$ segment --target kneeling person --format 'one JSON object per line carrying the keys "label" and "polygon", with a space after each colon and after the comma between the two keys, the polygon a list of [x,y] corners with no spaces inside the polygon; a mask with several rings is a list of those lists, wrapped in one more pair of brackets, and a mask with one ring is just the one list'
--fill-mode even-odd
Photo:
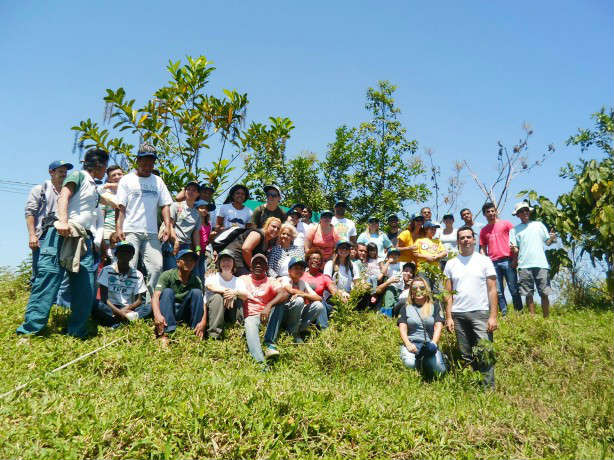
{"label": "kneeling person", "polygon": [[154,319],[156,336],[160,339],[163,346],[167,345],[169,340],[167,334],[172,332],[176,329],[178,320],[183,320],[191,327],[199,338],[203,338],[206,324],[206,315],[204,311],[203,300],[202,283],[193,271],[199,257],[193,250],[185,249],[178,252],[177,257],[177,267],[163,272],[157,283],[152,301],[152,307]]}
{"label": "kneeling person", "polygon": [[93,316],[103,326],[117,327],[124,321],[134,321],[139,318],[143,318],[151,315],[151,305],[142,305],[142,294],[146,293],[147,289],[143,276],[140,271],[130,267],[129,263],[135,253],[135,249],[130,242],[121,242],[116,245],[115,252],[116,262],[103,268],[98,278],[101,300],[94,303]]}

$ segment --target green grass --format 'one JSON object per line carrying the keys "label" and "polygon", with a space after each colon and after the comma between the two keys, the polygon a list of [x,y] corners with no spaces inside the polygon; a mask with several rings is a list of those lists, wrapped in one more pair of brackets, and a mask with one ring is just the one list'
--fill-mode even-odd
{"label": "green grass", "polygon": [[[280,341],[281,357],[270,373],[262,374],[248,356],[240,327],[231,329],[225,342],[200,342],[184,326],[174,335],[171,350],[161,352],[154,343],[151,322],[142,322],[117,330],[99,328],[96,337],[83,341],[59,334],[67,319],[64,310],[54,308],[47,336],[21,339],[13,333],[22,318],[27,294],[1,289],[0,394],[34,378],[27,388],[0,400],[0,458],[184,458],[207,457],[310,458],[315,457],[410,458],[613,458],[613,315],[611,311],[555,311],[550,319],[514,314],[503,320],[495,338],[498,361],[496,367],[497,390],[485,393],[478,388],[479,376],[468,370],[455,369],[441,381],[426,384],[416,373],[404,369],[398,357],[399,337],[393,321],[371,314],[343,313],[344,320],[302,346],[293,346],[285,335]],[[45,373],[124,334],[125,339],[51,376]],[[453,337],[445,333],[442,348],[449,352],[454,346]]]}

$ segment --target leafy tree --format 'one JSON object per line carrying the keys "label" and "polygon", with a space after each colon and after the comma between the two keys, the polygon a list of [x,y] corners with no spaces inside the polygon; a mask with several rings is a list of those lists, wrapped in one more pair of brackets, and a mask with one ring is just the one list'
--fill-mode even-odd
{"label": "leafy tree", "polygon": [[356,157],[356,153],[354,149],[354,138],[357,130],[343,125],[336,129],[335,134],[335,141],[328,145],[328,151],[326,157],[320,164],[322,172],[324,193],[327,198],[326,208],[331,209],[338,200],[347,200],[352,196],[353,188],[351,172]]}
{"label": "leafy tree", "polygon": [[[238,151],[241,128],[245,120],[248,101],[247,96],[236,91],[224,90],[221,98],[206,93],[209,78],[215,69],[205,56],[194,58],[188,56],[186,64],[170,61],[166,68],[171,76],[168,84],[157,90],[152,98],[141,108],[135,108],[135,99],[128,99],[123,88],[115,90],[107,89],[104,99],[106,103],[105,116],[106,121],[114,121],[112,128],[119,134],[128,132],[135,137],[138,143],[147,142],[155,146],[159,155],[158,167],[162,177],[171,191],[177,191],[188,181],[206,177],[216,189],[220,187],[228,180],[229,173],[234,169],[231,165],[239,154],[234,154],[231,159],[224,158],[224,150],[229,144]],[[77,144],[84,149],[94,146],[106,149],[115,161],[126,164],[135,163],[135,146],[120,136],[116,136],[109,130],[88,119],[73,127],[77,134]],[[202,168],[202,152],[211,152],[211,141],[221,145],[219,155],[211,156],[211,168]]]}
{"label": "leafy tree", "polygon": [[329,207],[319,174],[319,163],[314,153],[303,153],[287,162],[287,181],[284,185],[285,197],[285,204],[291,205],[299,202],[316,210],[322,210]]}

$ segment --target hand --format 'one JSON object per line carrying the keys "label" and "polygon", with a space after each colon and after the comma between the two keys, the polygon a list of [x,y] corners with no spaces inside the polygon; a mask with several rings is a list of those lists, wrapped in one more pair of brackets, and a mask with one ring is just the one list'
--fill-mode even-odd
{"label": "hand", "polygon": [[115,242],[118,242],[125,241],[125,234],[122,229],[122,231],[117,231],[114,233],[115,237]]}
{"label": "hand", "polygon": [[70,235],[70,228],[68,222],[55,221],[57,222],[54,223],[55,228],[56,228],[59,235],[65,237],[69,237]]}
{"label": "hand", "polygon": [[262,323],[266,323],[268,320],[270,314],[271,308],[271,307],[267,305],[264,308],[260,315],[260,318]]}
{"label": "hand", "polygon": [[497,320],[496,316],[492,316],[494,317],[489,317],[487,324],[487,332],[493,333],[498,327]]}
{"label": "hand", "polygon": [[168,228],[165,227],[163,231],[162,230],[161,241],[164,242],[168,241],[170,237],[170,233],[168,229]]}
{"label": "hand", "polygon": [[341,291],[341,294],[340,294],[344,301],[348,301],[350,297],[350,294],[344,291]]}
{"label": "hand", "polygon": [[33,250],[40,247],[39,241],[38,237],[34,234],[31,234],[29,238],[29,248]]}
{"label": "hand", "polygon": [[416,354],[418,351],[417,347],[412,343],[410,341],[409,345],[411,345],[408,348],[406,344],[406,346],[407,350],[411,353],[412,353]]}
{"label": "hand", "polygon": [[293,301],[299,297],[302,297],[298,294],[293,294],[290,298],[290,299],[288,300]]}
{"label": "hand", "polygon": [[516,269],[518,265],[518,260],[515,258],[511,261],[510,266],[512,269]]}
{"label": "hand", "polygon": [[163,331],[164,329],[167,325],[167,323],[163,315],[159,314],[154,314],[154,323],[156,327],[156,330]]}
{"label": "hand", "polygon": [[230,289],[225,289],[223,295],[224,300],[234,300],[236,296],[235,291],[234,291]]}
{"label": "hand", "polygon": [[390,278],[391,283],[396,283],[400,281],[401,279],[400,275],[396,274]]}
{"label": "hand", "polygon": [[196,326],[194,330],[195,335],[200,338],[202,339],[204,336],[204,335],[206,324],[203,320],[196,325]]}
{"label": "hand", "polygon": [[173,254],[176,256],[179,251],[180,245],[179,246],[179,242],[176,238],[173,244]]}
{"label": "hand", "polygon": [[455,328],[454,326],[454,322],[452,318],[448,318],[447,320],[446,318],[446,326],[447,330],[451,333],[453,333]]}

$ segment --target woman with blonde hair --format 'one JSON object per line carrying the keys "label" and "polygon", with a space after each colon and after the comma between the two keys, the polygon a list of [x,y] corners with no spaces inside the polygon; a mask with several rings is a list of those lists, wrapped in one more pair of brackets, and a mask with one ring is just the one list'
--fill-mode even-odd
{"label": "woman with blonde hair", "polygon": [[438,304],[434,304],[429,284],[423,277],[419,276],[410,281],[409,296],[407,305],[401,309],[398,321],[400,336],[403,343],[400,349],[400,356],[405,366],[412,369],[419,369],[425,377],[430,378],[442,375],[446,372],[446,367],[441,353],[437,346],[443,326],[443,318]]}
{"label": "woman with blonde hair", "polygon": [[304,247],[295,245],[294,242],[298,232],[292,223],[287,222],[281,225],[280,231],[277,244],[271,250],[268,256],[269,269],[268,270],[268,275],[275,278],[284,276],[288,276],[288,264],[293,257],[300,259],[304,259]]}
{"label": "woman with blonde hair", "polygon": [[247,229],[226,246],[226,250],[230,251],[235,261],[235,271],[238,276],[251,272],[251,261],[253,256],[257,254],[262,254],[266,257],[271,249],[276,243],[281,227],[281,220],[276,217],[269,217],[265,222],[262,229],[257,229],[253,228]]}

